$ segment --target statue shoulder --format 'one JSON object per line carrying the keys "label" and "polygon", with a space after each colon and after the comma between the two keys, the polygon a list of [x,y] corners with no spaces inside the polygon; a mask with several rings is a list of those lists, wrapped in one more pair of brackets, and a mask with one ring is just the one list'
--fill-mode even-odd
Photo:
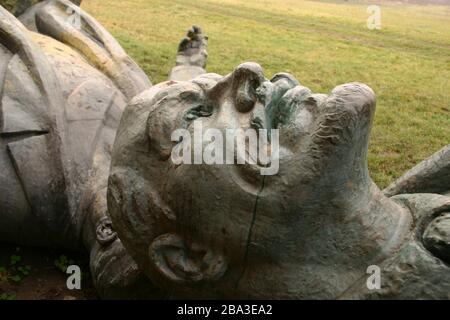
{"label": "statue shoulder", "polygon": [[0,70],[1,116],[0,136],[6,143],[9,155],[29,201],[35,215],[46,224],[50,231],[54,231],[62,223],[66,225],[69,207],[66,189],[65,153],[63,144],[64,136],[62,113],[58,111],[64,102],[57,78],[45,55],[34,40],[30,37],[30,33],[16,18],[0,6],[0,53],[1,57]]}
{"label": "statue shoulder", "polygon": [[[60,232],[62,225],[80,229],[86,200],[93,189],[106,184],[112,146],[123,109],[130,98],[150,87],[151,83],[144,73],[123,50],[113,37],[94,19],[69,1],[59,0],[48,2],[43,2],[29,9],[26,14],[26,25],[0,6],[0,93],[1,99],[0,136],[5,139],[11,160],[21,180],[34,212],[50,231]],[[72,14],[82,20],[80,25],[74,24],[68,18]],[[69,233],[79,234],[78,230]]]}

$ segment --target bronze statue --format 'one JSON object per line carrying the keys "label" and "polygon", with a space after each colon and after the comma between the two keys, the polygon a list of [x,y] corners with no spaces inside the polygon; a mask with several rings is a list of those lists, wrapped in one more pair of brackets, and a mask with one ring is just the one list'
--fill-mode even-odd
{"label": "bronze statue", "polygon": [[[243,63],[227,76],[205,73],[207,38],[198,27],[193,27],[180,45],[176,65],[170,74],[170,80],[153,86],[143,72],[104,28],[80,8],[66,0],[52,0],[34,5],[17,18],[0,7],[0,149],[0,241],[28,245],[39,245],[90,251],[91,271],[100,296],[106,298],[238,298],[339,299],[404,298],[449,299],[450,285],[450,145],[411,170],[386,190],[380,191],[370,178],[367,166],[367,150],[375,107],[375,93],[364,84],[352,83],[338,86],[329,94],[315,94],[289,74],[281,73],[267,79],[258,63]],[[192,132],[195,122],[218,130],[254,128],[279,131],[279,171],[273,175],[260,175],[260,164],[174,164],[170,157],[177,143],[170,136],[179,127]],[[373,291],[367,285],[367,268],[376,265],[381,271],[381,288]],[[79,24],[74,25],[69,17],[74,13],[79,15]]]}

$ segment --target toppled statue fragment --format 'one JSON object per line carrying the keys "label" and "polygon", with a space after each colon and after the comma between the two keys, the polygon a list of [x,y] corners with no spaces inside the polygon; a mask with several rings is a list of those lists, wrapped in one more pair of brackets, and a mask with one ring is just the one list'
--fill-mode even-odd
{"label": "toppled statue fragment", "polygon": [[189,29],[185,38],[183,38],[179,45],[176,61],[176,65],[172,70],[169,76],[170,80],[186,81],[194,78],[199,75],[206,73],[205,69],[208,55],[207,53],[208,37],[204,35],[200,27],[194,26]]}
{"label": "toppled statue fragment", "polygon": [[410,170],[384,190],[385,194],[389,196],[405,193],[434,193],[450,195],[450,145],[448,145]]}
{"label": "toppled statue fragment", "polygon": [[[450,290],[450,223],[449,146],[413,169],[383,192],[371,181],[367,166],[368,145],[375,109],[375,94],[367,85],[351,83],[338,86],[328,94],[315,94],[289,74],[281,73],[267,79],[258,63],[243,63],[227,76],[205,73],[207,38],[198,27],[193,27],[182,41],[169,81],[152,86],[148,78],[101,25],[81,9],[67,0],[55,0],[38,3],[18,18],[0,8],[0,242],[89,251],[91,273],[100,296],[106,298],[206,298],[371,299],[375,298],[448,299]],[[176,143],[170,136],[178,128],[193,131],[194,123],[219,130],[256,128],[279,131],[279,173],[269,176],[260,175],[260,164],[175,164],[170,159]],[[375,290],[367,285],[367,270],[374,267],[381,271],[381,287]],[[70,16],[74,11],[80,15],[80,23],[72,24]]]}
{"label": "toppled statue fragment", "polygon": [[[42,2],[31,8],[21,17],[28,29],[16,18],[0,6],[0,91],[1,95],[0,154],[0,241],[26,245],[55,247],[73,250],[86,250],[90,251],[92,275],[100,295],[107,297],[129,295],[142,281],[139,271],[117,237],[102,235],[112,233],[106,206],[106,191],[111,149],[122,112],[129,99],[152,85],[142,70],[132,61],[109,33],[94,19],[70,2],[61,0]],[[68,18],[75,11],[79,13],[82,24],[73,26]]]}

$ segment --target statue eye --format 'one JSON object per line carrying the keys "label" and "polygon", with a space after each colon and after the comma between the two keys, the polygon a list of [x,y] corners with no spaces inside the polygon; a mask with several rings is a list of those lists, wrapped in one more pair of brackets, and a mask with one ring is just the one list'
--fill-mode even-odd
{"label": "statue eye", "polygon": [[213,107],[211,106],[200,105],[189,109],[184,116],[185,120],[192,121],[197,119],[201,117],[209,117],[212,115],[213,111]]}

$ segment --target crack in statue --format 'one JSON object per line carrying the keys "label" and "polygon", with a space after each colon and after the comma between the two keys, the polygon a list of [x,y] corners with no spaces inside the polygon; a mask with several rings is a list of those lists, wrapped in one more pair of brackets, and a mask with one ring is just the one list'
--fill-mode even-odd
{"label": "crack in statue", "polygon": [[[225,77],[205,72],[207,38],[198,27],[193,27],[180,45],[176,64],[168,81],[152,86],[145,74],[127,55],[111,35],[94,19],[68,0],[39,2],[17,18],[0,7],[0,242],[90,251],[91,273],[100,296],[106,298],[287,298],[291,299],[408,298],[449,299],[450,288],[450,145],[415,167],[383,192],[370,179],[367,164],[367,151],[375,108],[375,95],[369,87],[359,82],[337,86],[330,94],[315,94],[298,82],[292,75],[281,73],[267,79],[258,63],[243,63]],[[201,121],[203,129],[279,129],[279,172],[272,176],[260,176],[260,165],[248,163],[239,165],[175,164],[169,158],[176,142],[171,141],[172,131],[181,128],[193,131],[193,121]],[[368,290],[366,270],[375,264],[381,269],[381,289]],[[69,23],[68,14],[74,10],[80,14],[79,29]]]}

